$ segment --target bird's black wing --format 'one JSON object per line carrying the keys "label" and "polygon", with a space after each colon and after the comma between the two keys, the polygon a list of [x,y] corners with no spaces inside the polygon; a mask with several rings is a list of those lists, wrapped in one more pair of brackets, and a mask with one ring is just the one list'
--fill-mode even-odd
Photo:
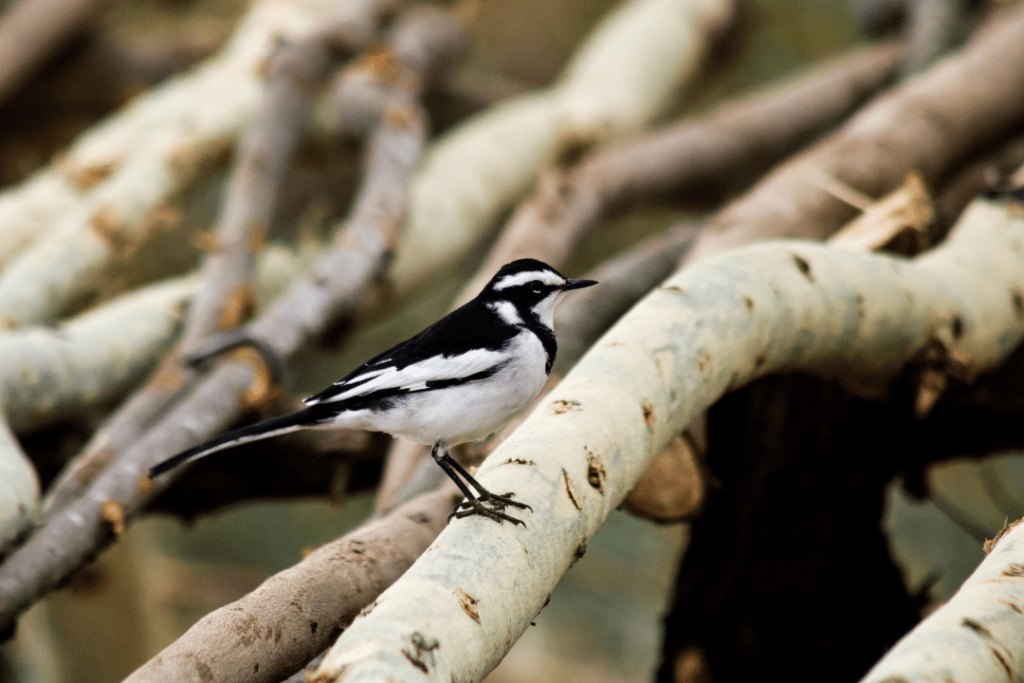
{"label": "bird's black wing", "polygon": [[336,402],[339,408],[362,407],[368,401],[385,400],[401,394],[443,388],[484,379],[494,374],[508,360],[502,351],[519,330],[506,323],[487,307],[474,301],[454,311],[413,337],[376,356],[324,390],[304,400],[310,406]]}

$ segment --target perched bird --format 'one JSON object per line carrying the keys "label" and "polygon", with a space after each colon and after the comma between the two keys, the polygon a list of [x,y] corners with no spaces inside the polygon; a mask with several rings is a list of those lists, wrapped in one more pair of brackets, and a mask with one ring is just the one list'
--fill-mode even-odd
{"label": "perched bird", "polygon": [[529,405],[543,387],[556,356],[556,341],[553,326],[554,309],[568,291],[598,284],[589,280],[567,279],[542,261],[521,258],[502,267],[477,297],[416,335],[373,358],[321,392],[305,399],[306,409],[237,429],[165,460],[149,471],[153,478],[178,465],[230,447],[302,429],[350,428],[384,432],[432,447],[432,456],[468,499],[452,512],[455,517],[481,515],[497,521],[523,522],[504,513],[506,506],[528,509],[526,504],[511,500],[514,494],[497,495],[486,490],[449,455],[449,446],[488,437]]}

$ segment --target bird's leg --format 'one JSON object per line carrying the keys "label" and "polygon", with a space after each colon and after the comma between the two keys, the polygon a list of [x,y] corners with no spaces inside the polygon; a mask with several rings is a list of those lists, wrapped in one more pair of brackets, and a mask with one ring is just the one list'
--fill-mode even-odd
{"label": "bird's leg", "polygon": [[[532,509],[528,505],[512,500],[513,493],[499,495],[489,492],[456,461],[449,454],[447,444],[443,442],[436,442],[431,450],[431,455],[448,476],[455,482],[468,501],[459,505],[449,517],[461,518],[474,515],[484,516],[500,523],[505,520],[526,526],[523,522],[504,513],[504,508],[510,505],[522,509]],[[475,496],[468,486],[473,487],[479,493]]]}

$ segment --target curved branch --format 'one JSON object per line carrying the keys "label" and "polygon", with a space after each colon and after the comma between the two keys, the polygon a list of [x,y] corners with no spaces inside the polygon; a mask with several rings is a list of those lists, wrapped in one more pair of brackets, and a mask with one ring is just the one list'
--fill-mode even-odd
{"label": "curved branch", "polygon": [[[702,261],[674,275],[621,319],[480,469],[480,483],[496,490],[513,490],[534,508],[524,528],[468,518],[447,526],[429,551],[381,598],[373,612],[355,621],[330,651],[314,680],[478,680],[496,665],[544,605],[551,589],[611,511],[620,503],[654,457],[694,418],[727,390],[764,374],[800,368],[877,393],[925,347],[945,347],[951,365],[976,371],[996,366],[1024,337],[1024,223],[1019,206],[983,201],[975,202],[944,246],[910,263],[889,257],[851,253],[809,243],[787,242],[751,246]],[[437,644],[413,663],[404,656],[415,637]]]}
{"label": "curved branch", "polygon": [[951,599],[925,619],[889,651],[863,679],[864,683],[898,680],[915,681],[941,680],[978,681],[1016,680],[1021,676],[1020,663],[1024,658],[1024,618],[1021,607],[1024,603],[1024,525],[1017,521],[1002,530],[995,540],[986,544],[987,556]]}

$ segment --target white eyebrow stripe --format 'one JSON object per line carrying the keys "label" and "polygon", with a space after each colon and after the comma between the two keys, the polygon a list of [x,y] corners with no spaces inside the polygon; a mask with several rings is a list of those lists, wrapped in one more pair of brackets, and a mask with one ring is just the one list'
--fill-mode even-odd
{"label": "white eyebrow stripe", "polygon": [[549,271],[527,271],[512,275],[506,276],[497,282],[494,286],[493,290],[500,290],[515,286],[522,285],[535,280],[538,280],[548,285],[559,285],[563,283],[562,278]]}
{"label": "white eyebrow stripe", "polygon": [[487,304],[489,308],[496,312],[502,320],[511,325],[521,325],[525,323],[519,315],[515,305],[505,299],[501,301],[493,302]]}

